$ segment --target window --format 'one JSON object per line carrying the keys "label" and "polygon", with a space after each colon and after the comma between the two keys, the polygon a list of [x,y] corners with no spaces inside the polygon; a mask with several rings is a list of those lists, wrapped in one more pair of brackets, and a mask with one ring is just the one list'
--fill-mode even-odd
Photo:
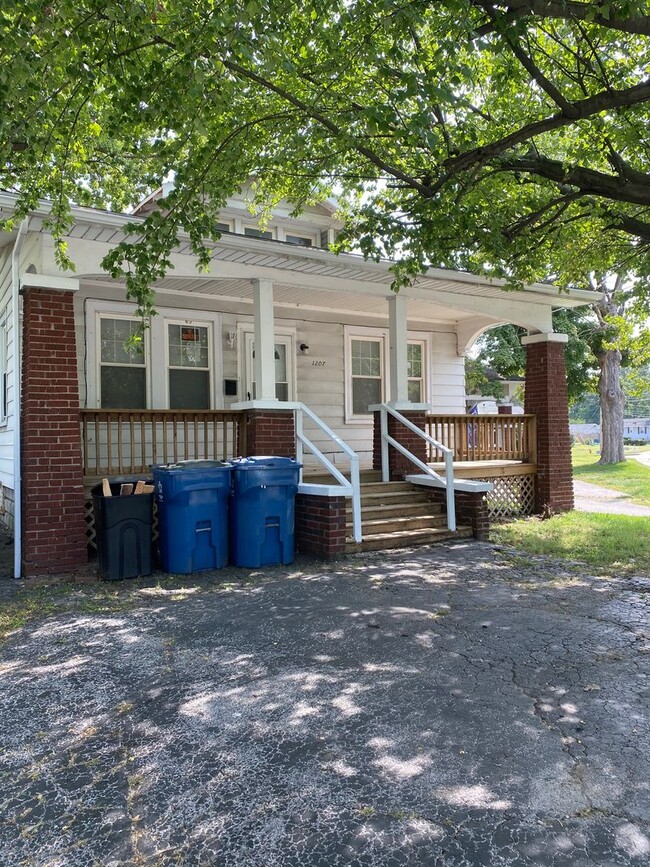
{"label": "window", "polygon": [[137,409],[146,408],[146,372],[145,353],[136,349],[127,349],[125,345],[129,338],[138,333],[138,322],[128,318],[116,318],[100,317],[100,373],[99,378],[100,404],[101,408],[110,408]]}
{"label": "window", "polygon": [[216,224],[216,228],[218,232],[222,233],[223,232],[229,232],[231,231],[231,227],[229,223],[221,222],[217,222]]}
{"label": "window", "polygon": [[207,325],[167,323],[168,353],[169,403],[170,409],[210,409],[211,401],[209,334],[209,329]]}
{"label": "window", "polygon": [[285,241],[288,243],[304,247],[310,247],[314,246],[314,239],[310,237],[306,236],[301,236],[290,234],[285,234]]}
{"label": "window", "polygon": [[424,389],[424,342],[419,341],[417,342],[409,342],[407,346],[408,382],[408,398],[410,402],[417,403],[421,403],[425,400]]}
{"label": "window", "polygon": [[244,227],[244,234],[249,237],[261,238],[268,239],[273,239],[273,234],[271,230],[263,231],[256,227]]}
{"label": "window", "polygon": [[6,422],[8,414],[8,339],[7,320],[5,314],[0,325],[0,423]]}
{"label": "window", "polygon": [[370,338],[360,339],[352,338],[350,352],[352,387],[352,414],[356,416],[368,414],[368,406],[382,402],[383,388],[383,338]]}

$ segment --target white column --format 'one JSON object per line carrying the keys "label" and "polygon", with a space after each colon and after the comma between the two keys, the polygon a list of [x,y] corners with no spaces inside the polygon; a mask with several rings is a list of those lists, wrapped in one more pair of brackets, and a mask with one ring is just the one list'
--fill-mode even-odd
{"label": "white column", "polygon": [[256,400],[276,401],[275,382],[275,352],[273,297],[273,281],[266,279],[253,280],[255,354],[253,366],[256,389]]}
{"label": "white column", "polygon": [[408,403],[408,373],[407,350],[407,298],[402,294],[395,294],[388,299],[389,311],[389,347],[390,369],[390,387],[389,402],[398,405]]}

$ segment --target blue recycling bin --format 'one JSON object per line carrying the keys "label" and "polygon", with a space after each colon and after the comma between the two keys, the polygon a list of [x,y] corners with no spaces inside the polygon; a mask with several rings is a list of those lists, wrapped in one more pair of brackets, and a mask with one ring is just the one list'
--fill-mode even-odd
{"label": "blue recycling bin", "polygon": [[233,461],[232,490],[230,509],[230,557],[233,565],[252,568],[267,565],[287,564],[293,562],[295,501],[301,465],[293,459],[281,457],[252,457]]}
{"label": "blue recycling bin", "polygon": [[160,561],[163,569],[168,572],[185,574],[207,569],[221,568],[228,563],[228,508],[230,495],[231,465],[227,462],[203,460],[195,460],[153,467],[155,494],[158,506]]}

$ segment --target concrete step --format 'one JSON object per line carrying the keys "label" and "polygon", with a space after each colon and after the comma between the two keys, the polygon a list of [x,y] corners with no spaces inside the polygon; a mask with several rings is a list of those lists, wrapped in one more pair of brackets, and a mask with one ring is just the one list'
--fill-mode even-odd
{"label": "concrete step", "polygon": [[449,531],[446,527],[442,528],[429,527],[420,529],[390,533],[380,533],[367,536],[359,545],[350,538],[346,544],[346,553],[349,553],[424,545],[472,537],[472,529],[468,527],[460,527],[454,532]]}

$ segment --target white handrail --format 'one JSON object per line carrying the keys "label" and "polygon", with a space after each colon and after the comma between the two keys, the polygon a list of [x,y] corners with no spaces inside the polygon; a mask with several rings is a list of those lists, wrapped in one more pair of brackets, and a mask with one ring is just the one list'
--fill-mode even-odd
{"label": "white handrail", "polygon": [[[361,517],[361,502],[359,457],[337,434],[310,409],[304,403],[296,402],[293,406],[295,413],[296,459],[303,464],[303,446],[307,447],[316,458],[335,478],[347,496],[351,496],[352,504],[353,534],[354,541],[359,544],[362,540]],[[331,440],[348,456],[350,463],[350,482],[346,479],[340,471],[305,434],[303,428],[303,415],[308,416],[321,431]],[[302,482],[302,468],[300,478]]]}
{"label": "white handrail", "polygon": [[[456,525],[453,468],[453,450],[436,440],[388,404],[380,404],[382,468],[382,480],[386,482],[390,481],[390,475],[388,453],[388,445],[392,446],[426,474],[437,479],[446,488],[447,526],[450,531],[456,531]],[[444,479],[430,467],[414,455],[404,446],[388,434],[387,414],[388,413],[431,445],[443,452],[445,459],[445,475]]]}

